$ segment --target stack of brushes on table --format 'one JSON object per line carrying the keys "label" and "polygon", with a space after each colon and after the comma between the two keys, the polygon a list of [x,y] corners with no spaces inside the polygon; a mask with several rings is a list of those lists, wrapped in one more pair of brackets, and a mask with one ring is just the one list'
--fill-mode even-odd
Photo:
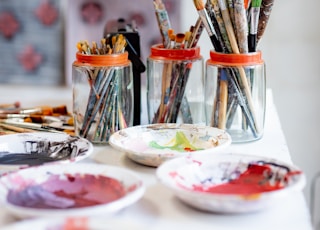
{"label": "stack of brushes on table", "polygon": [[41,131],[61,133],[62,132],[72,135],[74,134],[74,130],[73,121],[72,115],[68,111],[66,105],[56,106],[58,107],[46,106],[41,106],[30,108],[22,108],[19,102],[11,104],[0,104],[0,135],[29,132],[37,132]]}

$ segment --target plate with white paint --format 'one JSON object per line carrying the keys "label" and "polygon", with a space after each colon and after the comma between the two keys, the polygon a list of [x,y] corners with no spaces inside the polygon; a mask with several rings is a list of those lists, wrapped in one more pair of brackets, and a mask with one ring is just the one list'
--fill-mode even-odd
{"label": "plate with white paint", "polygon": [[55,162],[66,163],[83,160],[91,155],[93,151],[93,145],[86,139],[64,133],[42,132],[32,132],[28,133],[24,133],[12,134],[0,136],[0,171],[4,172],[21,168]]}
{"label": "plate with white paint", "polygon": [[129,127],[116,132],[110,136],[109,143],[112,147],[125,153],[127,157],[136,162],[148,166],[157,167],[166,161],[178,157],[194,155],[200,153],[216,153],[228,147],[231,143],[231,137],[226,131],[216,128],[202,125],[186,124],[164,123],[160,123],[158,124],[153,124]]}
{"label": "plate with white paint", "polygon": [[197,209],[210,212],[223,213],[245,213],[257,211],[275,205],[280,205],[283,198],[292,193],[301,192],[306,182],[305,175],[297,166],[274,159],[256,156],[234,153],[226,153],[213,156],[205,155],[178,158],[164,163],[157,168],[156,174],[159,181],[169,189],[183,202]]}
{"label": "plate with white paint", "polygon": [[120,167],[103,165],[91,163],[78,163],[66,165],[55,163],[45,165],[35,166],[8,173],[4,175],[0,178],[0,199],[1,207],[5,208],[10,213],[20,218],[37,217],[63,218],[68,217],[104,215],[105,217],[114,214],[122,209],[131,205],[139,200],[144,193],[145,187],[141,178],[131,171]]}

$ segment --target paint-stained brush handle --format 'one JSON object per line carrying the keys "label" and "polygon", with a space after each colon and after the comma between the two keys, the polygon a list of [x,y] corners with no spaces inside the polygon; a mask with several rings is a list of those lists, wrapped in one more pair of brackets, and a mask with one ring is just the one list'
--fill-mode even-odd
{"label": "paint-stained brush handle", "polygon": [[272,9],[274,4],[274,0],[262,0],[261,6],[260,8],[259,19],[257,37],[257,42],[259,42],[259,41],[263,35],[268,23]]}

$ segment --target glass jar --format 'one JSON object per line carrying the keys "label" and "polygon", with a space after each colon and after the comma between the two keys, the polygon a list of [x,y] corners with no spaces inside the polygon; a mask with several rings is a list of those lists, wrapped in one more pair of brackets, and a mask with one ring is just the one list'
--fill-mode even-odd
{"label": "glass jar", "polygon": [[206,122],[207,126],[217,127],[225,130],[231,135],[233,143],[238,143],[252,141],[260,139],[263,135],[265,115],[266,99],[266,83],[265,64],[262,58],[261,52],[256,52],[244,54],[230,54],[211,51],[210,58],[206,63],[205,86],[205,100]]}
{"label": "glass jar", "polygon": [[178,49],[169,49],[163,48],[163,45],[155,45],[151,47],[151,53],[147,60],[147,99],[148,119],[149,123],[176,123],[205,124],[204,95],[203,76],[204,78],[204,64],[199,47],[187,49],[182,48]]}
{"label": "glass jar", "polygon": [[79,136],[87,139],[93,143],[107,143],[110,135],[119,130],[133,125],[133,82],[132,67],[131,63],[128,59],[128,52],[123,53],[102,55],[92,55],[77,53],[72,68],[73,98],[73,113],[75,125],[75,134]]}

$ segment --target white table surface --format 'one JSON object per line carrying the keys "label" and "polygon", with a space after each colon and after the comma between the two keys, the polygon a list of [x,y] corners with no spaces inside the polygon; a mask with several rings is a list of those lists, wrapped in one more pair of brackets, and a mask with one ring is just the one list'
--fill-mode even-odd
{"label": "white table surface", "polygon": [[[228,229],[258,229],[275,230],[279,229],[284,230],[307,230],[312,229],[311,221],[309,211],[304,197],[302,192],[291,194],[268,209],[253,213],[237,215],[225,215],[202,212],[188,206],[178,200],[168,189],[158,182],[155,176],[155,168],[145,166],[137,164],[126,158],[123,153],[117,151],[108,146],[99,146],[95,145],[93,157],[84,161],[96,164],[103,164],[114,165],[127,168],[135,172],[142,177],[146,185],[146,190],[144,195],[138,202],[131,206],[126,208],[115,215],[115,217],[133,221],[145,226],[145,229],[191,229],[206,230],[217,229],[221,230]],[[292,162],[290,155],[277,113],[273,102],[271,89],[267,91],[267,100],[266,119],[264,136],[261,140],[244,144],[231,144],[230,150],[243,153],[276,158],[283,161],[296,164],[296,162]],[[0,98],[0,104],[19,101],[23,107],[47,105],[53,106],[57,105],[66,104],[71,111],[72,107],[72,90],[68,88],[44,87],[6,86],[0,86],[1,97]],[[13,222],[18,221],[1,207],[0,210],[0,227]],[[145,116],[142,116],[142,123],[144,123]]]}

